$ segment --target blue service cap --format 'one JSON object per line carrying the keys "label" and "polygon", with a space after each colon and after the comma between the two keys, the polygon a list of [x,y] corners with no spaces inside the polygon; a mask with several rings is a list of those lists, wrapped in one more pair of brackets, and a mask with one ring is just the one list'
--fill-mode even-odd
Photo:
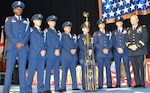
{"label": "blue service cap", "polygon": [[121,21],[125,20],[121,17],[117,17],[115,20],[115,22]]}
{"label": "blue service cap", "polygon": [[46,21],[48,22],[49,21],[57,21],[57,17],[54,15],[50,15],[52,16],[47,17]]}
{"label": "blue service cap", "polygon": [[98,25],[102,23],[106,24],[105,23],[107,22],[103,19],[99,19],[97,22],[97,26]]}
{"label": "blue service cap", "polygon": [[86,25],[84,22],[83,24],[81,24],[80,28],[83,29],[81,28],[86,27]]}
{"label": "blue service cap", "polygon": [[43,15],[41,14],[34,14],[31,19],[31,21],[35,20],[36,19],[43,20]]}
{"label": "blue service cap", "polygon": [[12,8],[13,9],[17,7],[19,7],[23,9],[25,8],[25,4],[23,2],[19,1],[14,1],[11,6]]}
{"label": "blue service cap", "polygon": [[69,21],[67,21],[62,24],[62,28],[64,28],[66,26],[71,26],[72,28],[72,23]]}

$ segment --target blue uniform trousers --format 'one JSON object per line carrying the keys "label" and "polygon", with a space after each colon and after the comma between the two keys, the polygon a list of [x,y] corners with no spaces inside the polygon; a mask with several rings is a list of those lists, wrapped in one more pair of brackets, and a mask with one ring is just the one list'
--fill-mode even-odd
{"label": "blue uniform trousers", "polygon": [[103,68],[105,65],[106,69],[106,73],[107,83],[107,87],[111,87],[112,85],[112,80],[110,68],[111,60],[111,58],[105,57],[100,57],[96,59],[98,67],[98,86],[102,88],[103,86]]}
{"label": "blue uniform trousers", "polygon": [[125,55],[115,55],[114,60],[115,60],[116,72],[117,80],[117,84],[115,85],[120,86],[120,80],[121,76],[120,69],[121,63],[121,59],[122,57],[123,61],[125,68],[127,79],[127,84],[130,85],[131,85],[131,79],[130,70],[129,61],[129,57]]}
{"label": "blue uniform trousers", "polygon": [[17,50],[19,49],[16,49],[12,50],[8,50],[7,53],[7,66],[6,70],[5,81],[3,91],[3,93],[9,93],[10,88],[11,84],[13,70],[16,62],[16,56],[18,56],[19,73],[20,90],[20,93],[25,93],[26,85],[26,73],[25,75],[26,67],[27,54],[27,50],[25,49]]}
{"label": "blue uniform trousers", "polygon": [[62,87],[61,85],[62,89],[66,89],[66,82],[68,69],[70,68],[70,70],[72,78],[72,89],[77,89],[77,85],[76,74],[76,60],[73,60],[69,58],[68,60],[67,57],[65,61],[64,59],[62,62]]}
{"label": "blue uniform trousers", "polygon": [[34,58],[30,58],[28,68],[28,74],[27,83],[27,87],[26,91],[27,93],[32,92],[32,83],[35,71],[37,71],[37,79],[38,83],[37,87],[37,91],[40,92],[44,91],[44,69],[45,61],[44,63],[45,59],[46,58],[39,56],[41,57]]}
{"label": "blue uniform trousers", "polygon": [[59,84],[59,80],[60,82],[59,77],[59,70],[60,62],[60,58],[58,57],[54,58],[56,59],[50,58],[48,58],[46,64],[46,73],[45,86],[45,90],[50,90],[51,85],[50,84],[51,77],[52,69],[54,69],[54,80],[55,86],[55,90],[59,90],[60,89]]}
{"label": "blue uniform trousers", "polygon": [[85,86],[85,71],[84,64],[84,60],[80,60],[80,62],[82,73],[82,87],[84,90]]}

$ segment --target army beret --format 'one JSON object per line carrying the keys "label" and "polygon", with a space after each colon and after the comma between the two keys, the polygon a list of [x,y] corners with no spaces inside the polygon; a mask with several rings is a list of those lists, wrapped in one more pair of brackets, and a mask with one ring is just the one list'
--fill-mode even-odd
{"label": "army beret", "polygon": [[121,17],[117,17],[116,19],[115,17],[115,22],[121,21],[125,20]]}
{"label": "army beret", "polygon": [[97,22],[97,26],[98,25],[102,23],[106,24],[105,23],[107,22],[103,19],[99,19]]}
{"label": "army beret", "polygon": [[31,19],[31,21],[35,20],[36,19],[43,20],[43,15],[41,14],[34,14]]}
{"label": "army beret", "polygon": [[17,7],[19,7],[23,9],[25,8],[25,4],[23,2],[19,1],[14,1],[11,6],[12,8],[13,9]]}
{"label": "army beret", "polygon": [[52,16],[47,17],[46,22],[51,21],[57,21],[57,17],[54,15],[50,15]]}
{"label": "army beret", "polygon": [[64,28],[66,26],[71,26],[72,28],[72,23],[69,21],[67,21],[62,24],[62,28]]}

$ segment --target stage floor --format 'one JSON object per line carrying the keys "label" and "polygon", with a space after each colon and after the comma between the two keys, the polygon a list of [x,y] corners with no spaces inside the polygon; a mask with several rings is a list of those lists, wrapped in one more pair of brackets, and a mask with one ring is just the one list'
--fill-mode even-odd
{"label": "stage floor", "polygon": [[[98,90],[95,92],[85,92],[82,90],[76,91],[72,91],[70,86],[67,86],[67,91],[65,92],[61,92],[64,93],[150,93],[150,86],[148,86],[145,88],[127,88],[127,86],[123,86],[120,88],[111,88],[109,89],[104,87],[103,89],[99,90]],[[10,91],[10,93],[19,93],[19,86],[15,85],[12,85]],[[33,93],[37,93],[36,86],[33,86]],[[0,93],[2,93],[3,86],[1,84],[0,89]],[[51,89],[53,93],[55,93],[54,90],[53,86],[52,89]],[[56,93],[58,93],[57,91]]]}

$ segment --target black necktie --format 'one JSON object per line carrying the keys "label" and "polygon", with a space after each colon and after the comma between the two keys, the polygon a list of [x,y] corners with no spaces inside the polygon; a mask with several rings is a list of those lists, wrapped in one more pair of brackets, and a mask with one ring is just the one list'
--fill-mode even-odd
{"label": "black necktie", "polygon": [[21,16],[18,16],[18,20],[21,21]]}
{"label": "black necktie", "polygon": [[137,29],[135,28],[137,27],[133,27],[133,30]]}

